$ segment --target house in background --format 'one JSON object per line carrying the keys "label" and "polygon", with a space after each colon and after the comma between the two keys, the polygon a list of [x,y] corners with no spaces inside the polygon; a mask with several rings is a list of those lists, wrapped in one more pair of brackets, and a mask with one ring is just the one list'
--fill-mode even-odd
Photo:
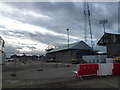
{"label": "house in background", "polygon": [[5,59],[4,46],[5,42],[0,35],[0,64],[4,64],[5,60]]}
{"label": "house in background", "polygon": [[107,50],[107,56],[108,58],[112,58],[118,56],[120,56],[120,34],[106,33],[105,33],[98,42],[97,44],[101,46],[106,46]]}
{"label": "house in background", "polygon": [[69,44],[69,48],[68,49],[68,45],[62,46],[61,47],[52,49],[48,52],[47,51],[46,58],[47,59],[52,59],[56,60],[60,62],[67,62],[65,63],[69,62],[73,62],[84,63],[85,62],[82,58],[82,56],[87,55],[94,55],[95,53],[95,51],[92,51],[94,50],[83,41],[78,41],[80,42],[74,42],[76,43]]}
{"label": "house in background", "polygon": [[34,55],[28,55],[24,53],[22,54],[24,55],[17,55],[15,54],[10,56],[9,62],[11,58],[11,61],[16,61],[17,60],[25,62],[33,60],[35,61],[40,60],[44,57],[41,55],[40,56]]}

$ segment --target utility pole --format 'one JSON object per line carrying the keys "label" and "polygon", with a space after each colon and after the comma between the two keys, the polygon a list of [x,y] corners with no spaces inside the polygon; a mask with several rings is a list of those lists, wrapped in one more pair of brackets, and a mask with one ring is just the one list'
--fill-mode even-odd
{"label": "utility pole", "polygon": [[105,23],[107,23],[107,20],[101,20],[100,19],[99,24],[103,24],[104,34],[106,32],[105,29]]}
{"label": "utility pole", "polygon": [[67,33],[68,39],[68,50],[69,48],[69,29],[67,29]]}
{"label": "utility pole", "polygon": [[58,68],[57,59],[57,51],[55,52],[56,56],[55,54],[56,58],[55,57],[56,60],[56,68]]}

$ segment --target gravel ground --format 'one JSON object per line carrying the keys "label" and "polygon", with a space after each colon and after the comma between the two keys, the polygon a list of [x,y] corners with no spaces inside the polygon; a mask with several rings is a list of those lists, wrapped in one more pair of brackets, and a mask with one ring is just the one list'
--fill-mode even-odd
{"label": "gravel ground", "polygon": [[[26,65],[17,62],[17,63],[14,62],[10,63],[6,63],[6,65],[3,65],[2,70],[3,68],[2,73],[3,77],[2,78],[2,84],[3,88],[57,88],[55,87],[64,88],[118,88],[118,77],[120,76],[106,76],[99,78],[101,77],[83,77],[83,80],[76,78],[72,71],[76,69],[76,65],[74,64],[69,66],[68,68],[67,64],[62,63],[58,63],[58,68],[56,68],[56,63],[45,63],[44,61],[43,67],[43,71],[37,71],[39,67],[40,69],[42,64],[40,61],[33,61],[25,64]],[[10,75],[14,72],[16,72],[16,76],[12,76]]]}

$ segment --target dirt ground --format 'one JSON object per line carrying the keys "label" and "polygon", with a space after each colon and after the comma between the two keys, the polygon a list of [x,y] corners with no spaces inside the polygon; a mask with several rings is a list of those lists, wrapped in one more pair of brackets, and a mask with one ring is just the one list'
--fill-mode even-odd
{"label": "dirt ground", "polygon": [[[19,62],[12,62],[6,63],[6,64],[2,66],[2,87],[5,88],[118,88],[119,83],[119,76],[106,76],[99,78],[101,77],[83,77],[83,79],[76,78],[72,71],[76,69],[76,65],[74,64],[70,64],[70,66],[64,63],[58,63],[56,69],[56,63],[43,63],[39,61],[33,61],[29,62],[25,63],[27,64],[23,64]],[[11,76],[11,74],[15,73],[16,71],[16,76]],[[39,68],[43,68],[43,71],[38,71]]]}

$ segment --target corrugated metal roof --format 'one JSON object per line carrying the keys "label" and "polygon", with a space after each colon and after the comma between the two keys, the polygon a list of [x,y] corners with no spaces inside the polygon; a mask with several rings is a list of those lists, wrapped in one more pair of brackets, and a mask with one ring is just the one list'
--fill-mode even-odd
{"label": "corrugated metal roof", "polygon": [[[78,41],[80,42],[74,42],[76,43],[69,44],[69,49],[76,49],[87,50],[91,50],[93,49],[89,46],[83,41]],[[64,45],[64,46],[57,48],[55,48],[49,52],[54,52],[63,50],[67,50],[68,49],[68,45]]]}

